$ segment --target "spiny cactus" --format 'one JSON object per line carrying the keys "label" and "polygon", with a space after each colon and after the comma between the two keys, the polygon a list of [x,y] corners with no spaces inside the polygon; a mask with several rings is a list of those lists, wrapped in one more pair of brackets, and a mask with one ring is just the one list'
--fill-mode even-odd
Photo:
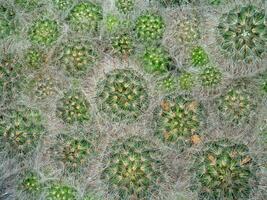
{"label": "spiny cactus", "polygon": [[153,42],[157,41],[161,39],[165,31],[165,23],[163,19],[160,15],[149,13],[142,15],[137,18],[135,26],[135,29],[137,36],[141,41],[146,42]]}
{"label": "spiny cactus", "polygon": [[73,187],[60,183],[54,183],[56,184],[52,184],[47,190],[46,195],[46,200],[78,200],[77,193],[77,192]]}
{"label": "spiny cactus", "polygon": [[175,75],[171,74],[168,74],[159,80],[160,88],[161,89],[166,92],[170,92],[174,90],[175,90],[175,89],[177,85],[177,77]]}
{"label": "spiny cactus", "polygon": [[50,77],[44,77],[40,76],[35,80],[33,80],[34,87],[33,90],[34,94],[38,99],[42,99],[54,95],[56,91],[55,86],[54,80]]}
{"label": "spiny cactus", "polygon": [[135,120],[147,109],[149,104],[149,100],[147,88],[145,81],[140,75],[133,70],[127,69],[117,69],[119,70],[114,70],[107,74],[104,80],[100,81],[98,85],[99,91],[98,89],[97,99],[98,109],[105,113],[115,121],[130,121]]}
{"label": "spiny cactus", "polygon": [[33,47],[33,48],[28,49],[24,57],[25,63],[25,65],[28,65],[26,66],[32,69],[37,69],[42,67],[43,63],[44,63],[46,58],[44,57],[46,57],[44,52],[40,49],[36,48]]}
{"label": "spiny cactus", "polygon": [[161,184],[165,182],[164,175],[166,173],[165,164],[162,155],[150,141],[145,140],[138,136],[133,136],[126,139],[120,139],[114,142],[110,149],[110,153],[108,157],[105,161],[105,163],[107,166],[103,172],[102,177],[108,186],[110,192],[118,193],[118,199],[147,199],[157,193],[159,189]]}
{"label": "spiny cactus", "polygon": [[83,123],[90,120],[91,118],[91,107],[85,96],[82,92],[75,90],[70,90],[66,92],[65,93],[63,98],[59,100],[57,107],[57,112],[59,117],[65,122],[69,124],[78,123]]}
{"label": "spiny cactus", "polygon": [[161,4],[167,7],[168,6],[180,5],[178,6],[182,5],[187,4],[193,1],[191,0],[158,0]]}
{"label": "spiny cactus", "polygon": [[27,172],[22,178],[22,180],[18,188],[27,194],[29,194],[35,197],[39,195],[41,192],[43,188],[43,186],[40,180],[40,177],[34,172]]}
{"label": "spiny cactus", "polygon": [[218,85],[221,81],[222,79],[222,75],[221,71],[217,68],[212,66],[208,66],[203,69],[200,74],[200,79],[202,86],[206,87],[210,87]]}
{"label": "spiny cactus", "polygon": [[146,71],[150,73],[157,73],[161,74],[168,71],[172,70],[173,66],[172,60],[168,52],[162,48],[160,47],[149,47],[148,49],[147,47],[143,53],[142,58],[143,66],[145,70]]}
{"label": "spiny cactus", "polygon": [[112,46],[115,52],[115,53],[123,55],[128,55],[132,53],[134,48],[133,40],[131,36],[128,34],[121,34],[112,38]]}
{"label": "spiny cactus", "polygon": [[35,21],[33,25],[30,27],[29,32],[29,39],[30,39],[32,43],[44,46],[46,46],[50,45],[56,41],[57,41],[58,38],[60,34],[60,29],[59,25],[55,20],[45,19],[40,19],[36,21]]}
{"label": "spiny cactus", "polygon": [[183,90],[191,90],[196,83],[195,78],[193,74],[188,72],[183,72],[179,77],[179,87]]}
{"label": "spiny cactus", "polygon": [[225,1],[223,0],[207,0],[207,2],[211,5],[219,5],[223,2]]}
{"label": "spiny cactus", "polygon": [[238,7],[232,10],[225,14],[221,16],[220,22],[217,28],[218,30],[218,42],[219,46],[226,57],[233,59],[234,61],[238,61],[246,63],[251,63],[261,59],[266,52],[267,29],[265,11],[262,9],[252,5],[246,5],[248,6]]}
{"label": "spiny cactus", "polygon": [[34,9],[38,6],[39,0],[15,0],[15,4],[19,6],[19,7],[24,9],[28,11],[30,11]]}
{"label": "spiny cactus", "polygon": [[203,149],[196,155],[196,159],[192,171],[195,175],[195,179],[193,181],[195,184],[196,188],[193,188],[194,191],[197,190],[199,199],[211,200],[218,199],[238,200],[249,199],[249,196],[253,188],[253,185],[257,185],[256,174],[257,166],[256,168],[255,158],[251,156],[249,150],[247,146],[243,144],[237,144],[234,142],[225,139],[225,140],[214,141],[207,143]]}
{"label": "spiny cactus", "polygon": [[71,7],[74,2],[73,0],[52,0],[54,4],[59,10],[64,10],[62,11],[69,9]]}
{"label": "spiny cactus", "polygon": [[4,39],[9,36],[13,34],[15,31],[15,14],[12,9],[7,8],[2,5],[0,5],[0,39]]}
{"label": "spiny cactus", "polygon": [[121,12],[125,14],[130,12],[133,11],[135,3],[135,0],[116,0],[115,2],[116,6]]}
{"label": "spiny cactus", "polygon": [[184,142],[194,134],[199,134],[199,131],[204,121],[203,118],[203,110],[202,106],[198,101],[193,99],[188,96],[177,96],[179,97],[166,96],[161,102],[159,107],[155,109],[154,114],[155,131],[155,135],[156,135],[164,141],[168,143],[175,144],[180,144],[180,142]]}
{"label": "spiny cactus", "polygon": [[70,13],[67,19],[68,20],[70,25],[74,30],[82,32],[93,31],[95,31],[98,27],[99,22],[102,20],[103,16],[102,11],[103,13],[101,6],[98,5],[90,2],[81,2],[74,6],[70,12]]}
{"label": "spiny cactus", "polygon": [[116,32],[114,31],[118,30],[119,27],[121,23],[121,21],[119,17],[119,16],[112,14],[108,14],[104,19],[104,23],[106,28],[108,32]]}
{"label": "spiny cactus", "polygon": [[0,134],[1,140],[4,146],[7,147],[9,152],[14,153],[21,153],[25,154],[34,149],[43,133],[45,132],[44,128],[42,124],[42,117],[39,111],[35,109],[29,108],[25,106],[17,106],[16,109],[12,109],[8,111],[1,119],[0,124]]}
{"label": "spiny cactus", "polygon": [[198,46],[199,47],[196,47],[192,49],[190,57],[192,65],[195,66],[202,66],[206,65],[209,61],[209,59],[208,55],[204,49],[202,47]]}

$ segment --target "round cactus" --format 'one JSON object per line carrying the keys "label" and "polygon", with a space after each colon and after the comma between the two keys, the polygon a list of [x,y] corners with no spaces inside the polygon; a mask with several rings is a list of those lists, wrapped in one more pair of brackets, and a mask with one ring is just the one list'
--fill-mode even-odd
{"label": "round cactus", "polygon": [[49,77],[45,78],[41,77],[38,77],[36,81],[35,79],[35,86],[34,91],[37,97],[41,99],[44,98],[54,95],[56,91],[55,92],[55,88],[54,81]]}
{"label": "round cactus", "polygon": [[196,187],[193,188],[194,191],[197,190],[199,199],[208,200],[220,199],[239,200],[248,199],[253,186],[257,183],[256,177],[256,173],[257,169],[253,158],[250,154],[247,146],[243,144],[237,144],[225,139],[224,140],[214,141],[207,143],[203,149],[196,155],[196,159],[192,170],[195,175],[195,179],[193,181]]}
{"label": "round cactus", "polygon": [[200,74],[200,79],[202,86],[207,87],[215,86],[219,84],[221,82],[222,78],[222,74],[218,68],[211,66],[207,66],[209,67],[205,67]]}
{"label": "round cactus", "polygon": [[77,31],[85,32],[90,31],[94,31],[98,28],[98,24],[102,19],[103,18],[102,9],[100,6],[90,2],[81,2],[83,3],[79,3],[72,8],[72,10],[71,10],[67,20],[68,20],[72,28]]}
{"label": "round cactus", "polygon": [[82,123],[91,119],[91,115],[90,113],[91,107],[84,94],[78,91],[71,90],[66,92],[65,93],[64,97],[60,100],[57,106],[57,111],[60,118],[65,122],[69,124],[78,123]]}
{"label": "round cactus", "polygon": [[40,183],[40,178],[36,173],[32,172],[28,172],[22,179],[22,180],[19,187],[24,192],[28,194],[30,194],[34,196],[38,195],[42,190],[42,186],[43,186],[41,182]]}
{"label": "round cactus", "polygon": [[195,84],[195,78],[193,74],[188,72],[185,72],[181,74],[179,78],[179,85],[182,90],[191,90]]}
{"label": "round cactus", "polygon": [[110,150],[110,154],[106,160],[105,163],[107,166],[103,172],[102,177],[107,184],[110,192],[118,193],[119,199],[147,199],[157,193],[160,187],[160,184],[165,181],[164,175],[165,171],[165,165],[160,151],[156,149],[154,145],[150,141],[144,140],[138,136],[133,136],[126,139],[120,139],[114,142]]}
{"label": "round cactus", "polygon": [[197,66],[203,66],[207,64],[209,62],[209,58],[207,53],[206,52],[203,48],[198,46],[199,47],[196,47],[192,49],[190,57],[192,65]]}
{"label": "round cactus", "polygon": [[119,17],[115,15],[111,14],[109,14],[105,17],[105,21],[104,19],[106,28],[109,32],[115,32],[118,28],[119,27],[121,22]]}
{"label": "round cactus", "polygon": [[47,189],[46,200],[75,200],[79,199],[77,197],[76,190],[72,187],[63,184],[57,183],[58,184],[53,184]]}
{"label": "round cactus", "polygon": [[144,42],[153,42],[161,39],[164,33],[165,29],[165,24],[163,19],[160,15],[154,14],[146,14],[139,16],[136,21],[135,30],[139,39]]}
{"label": "round cactus", "polygon": [[159,73],[163,73],[168,71],[172,69],[173,65],[172,60],[170,56],[167,51],[166,52],[163,48],[151,47],[145,50],[142,56],[143,68],[144,66],[145,71],[152,73],[156,72]]}
{"label": "round cactus", "polygon": [[175,89],[177,85],[177,80],[175,76],[175,75],[170,74],[166,74],[168,75],[159,80],[160,85],[160,89],[162,89],[164,91],[169,92],[175,90]]}
{"label": "round cactus", "polygon": [[39,45],[46,45],[44,46],[50,45],[55,42],[58,38],[60,33],[60,29],[58,24],[56,21],[47,19],[40,19],[42,20],[37,20],[31,27],[29,31],[29,37],[31,41],[32,42]]}
{"label": "round cactus", "polygon": [[60,47],[58,58],[59,56],[59,65],[63,67],[70,75],[77,76],[81,75],[85,73],[96,63],[97,59],[97,53],[93,48],[91,44],[87,41],[82,41],[76,40],[78,41],[73,41],[65,43],[61,48]]}
{"label": "round cactus", "polygon": [[131,121],[137,119],[148,107],[149,101],[147,87],[145,81],[135,71],[127,69],[120,69],[118,70],[114,70],[107,75],[98,85],[99,90],[97,96],[98,109],[105,113],[115,121]]}
{"label": "round cactus", "polygon": [[130,35],[126,34],[121,34],[117,36],[116,35],[113,39],[112,37],[112,46],[115,52],[115,53],[123,55],[128,55],[132,53],[134,48],[133,40]]}
{"label": "round cactus", "polygon": [[180,142],[184,142],[189,138],[193,135],[199,133],[200,126],[203,122],[202,117],[203,119],[203,110],[201,105],[197,100],[192,99],[188,96],[180,96],[176,97],[166,96],[161,102],[160,106],[155,110],[154,115],[155,130],[155,134],[164,141],[168,143],[176,144],[180,144]]}
{"label": "round cactus", "polygon": [[27,67],[35,69],[41,68],[42,66],[45,61],[45,56],[43,51],[37,48],[30,48],[27,52],[24,57],[25,63],[27,66]]}
{"label": "round cactus", "polygon": [[266,21],[265,11],[252,5],[246,5],[248,6],[238,7],[232,10],[225,14],[221,16],[220,22],[217,28],[218,30],[218,43],[222,51],[226,57],[230,58],[235,61],[241,62],[250,63],[262,58],[266,51],[267,30]]}
{"label": "round cactus", "polygon": [[14,23],[15,13],[13,11],[1,5],[0,6],[0,39],[3,39],[11,35],[15,32],[15,21]]}
{"label": "round cactus", "polygon": [[0,123],[0,134],[1,140],[11,153],[12,152],[17,153],[21,153],[25,154],[34,149],[39,140],[40,136],[44,133],[44,128],[42,124],[42,118],[40,112],[37,110],[29,108],[25,106],[19,106],[15,109],[10,110],[2,117]]}
{"label": "round cactus", "polygon": [[116,6],[121,12],[125,14],[130,12],[133,11],[135,2],[135,0],[116,0],[115,5],[116,3]]}
{"label": "round cactus", "polygon": [[73,0],[53,0],[54,5],[60,10],[65,10],[69,9],[72,5],[73,4]]}

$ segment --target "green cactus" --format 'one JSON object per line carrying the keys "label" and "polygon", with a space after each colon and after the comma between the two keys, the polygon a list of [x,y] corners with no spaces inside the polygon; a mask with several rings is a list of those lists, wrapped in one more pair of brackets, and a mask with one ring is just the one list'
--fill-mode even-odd
{"label": "green cactus", "polygon": [[202,106],[199,102],[195,100],[190,98],[190,96],[180,96],[176,97],[168,96],[161,101],[160,105],[155,109],[154,113],[155,135],[156,135],[165,142],[172,144],[180,144],[180,142],[183,142],[189,138],[193,135],[198,134],[200,128],[203,123],[203,111]]}
{"label": "green cactus", "polygon": [[146,71],[150,73],[157,73],[161,74],[163,73],[171,70],[173,66],[172,60],[169,54],[165,49],[157,47],[148,47],[150,48],[146,48],[142,56],[143,68],[144,66],[145,71]]}
{"label": "green cactus", "polygon": [[195,66],[202,66],[206,65],[209,61],[209,59],[208,55],[204,49],[202,47],[198,46],[192,49],[190,57],[192,65]]}
{"label": "green cactus", "polygon": [[140,16],[137,18],[135,26],[135,29],[137,36],[141,41],[146,42],[154,42],[160,40],[163,36],[165,29],[165,23],[163,19],[160,15],[148,13]]}
{"label": "green cactus", "polygon": [[180,75],[179,80],[179,85],[182,90],[190,90],[194,87],[195,83],[195,78],[193,74],[188,72],[184,72]]}
{"label": "green cactus", "polygon": [[112,38],[112,46],[115,52],[116,53],[122,55],[129,55],[133,52],[134,46],[132,37],[128,34],[121,34]]}
{"label": "green cactus", "polygon": [[24,106],[17,106],[16,109],[12,109],[7,112],[1,119],[0,126],[0,136],[5,148],[8,147],[8,151],[12,153],[20,153],[25,154],[34,149],[38,142],[40,137],[42,136],[45,131],[42,122],[42,117],[40,111]]}
{"label": "green cactus", "polygon": [[151,196],[156,195],[160,188],[161,184],[163,184],[165,180],[164,175],[166,173],[165,164],[163,160],[162,154],[151,142],[144,139],[138,136],[133,136],[126,139],[120,139],[114,142],[110,150],[110,154],[105,161],[105,163],[107,166],[103,172],[102,177],[107,184],[110,192],[118,193],[119,199],[150,199]]}
{"label": "green cactus", "polygon": [[257,185],[257,181],[256,174],[257,168],[254,159],[250,154],[248,147],[246,145],[233,142],[226,139],[221,139],[223,140],[209,142],[205,146],[196,156],[196,159],[192,171],[195,175],[195,179],[193,181],[195,186],[193,189],[195,192],[197,189],[199,199],[212,200],[216,199],[239,200],[249,199],[249,196],[253,188],[253,185]]}
{"label": "green cactus", "polygon": [[15,20],[14,22],[15,17],[15,13],[11,9],[7,8],[2,5],[0,5],[0,39],[4,39],[12,35],[15,31]]}
{"label": "green cactus", "polygon": [[177,78],[174,76],[176,75],[168,74],[166,76],[159,80],[160,88],[161,89],[166,92],[170,92],[175,90],[177,85]]}
{"label": "green cactus", "polygon": [[127,69],[118,69],[113,71],[106,75],[105,79],[99,82],[98,85],[99,91],[98,89],[97,99],[98,109],[105,113],[115,121],[122,121],[129,122],[136,119],[148,108],[149,102],[147,87],[145,82],[139,74],[133,70]]}
{"label": "green cactus", "polygon": [[108,14],[105,18],[104,22],[105,21],[106,30],[107,28],[108,32],[115,32],[118,28],[119,27],[121,22],[119,17],[115,15],[111,14]]}
{"label": "green cactus", "polygon": [[218,30],[218,43],[222,51],[226,57],[230,58],[235,61],[240,62],[248,63],[248,64],[263,58],[264,54],[266,53],[267,29],[266,22],[266,18],[264,9],[258,8],[252,5],[246,5],[248,6],[238,7],[232,10],[225,14],[221,16],[220,22],[217,28]]}
{"label": "green cactus", "polygon": [[48,77],[44,78],[45,77],[38,77],[37,80],[34,80],[35,84],[34,90],[33,88],[35,94],[38,99],[42,99],[48,97],[50,97],[55,94],[56,90],[55,89],[54,80],[52,78]]}
{"label": "green cactus", "polygon": [[55,183],[50,186],[47,191],[46,198],[44,199],[49,200],[78,200],[77,196],[77,192],[73,187],[59,183]]}
{"label": "green cactus", "polygon": [[55,20],[45,19],[40,19],[36,21],[35,21],[33,25],[30,27],[29,32],[29,39],[30,39],[32,43],[43,46],[47,46],[51,45],[55,42],[56,42],[60,34],[60,29],[59,25]]}
{"label": "green cactus", "polygon": [[28,172],[27,174],[22,177],[22,180],[19,186],[19,189],[26,193],[36,197],[39,193],[40,194],[43,188],[43,186],[40,180],[40,178],[36,173],[32,172]]}
{"label": "green cactus", "polygon": [[224,1],[226,0],[207,0],[210,5],[219,5]]}
{"label": "green cactus", "polygon": [[116,0],[115,3],[116,7],[123,13],[125,14],[130,12],[133,11],[135,3],[135,0]]}
{"label": "green cactus", "polygon": [[52,0],[54,5],[60,10],[63,10],[64,11],[70,8],[72,5],[74,1],[72,0]]}
{"label": "green cactus", "polygon": [[222,79],[222,75],[221,71],[217,68],[212,66],[208,66],[203,69],[200,74],[200,79],[202,86],[207,87],[212,87],[218,85],[221,81]]}
{"label": "green cactus", "polygon": [[36,8],[37,8],[39,1],[40,0],[15,0],[15,4],[19,6],[19,7],[24,9],[28,11],[30,11]]}
{"label": "green cactus", "polygon": [[79,76],[86,73],[89,70],[94,66],[98,58],[97,52],[94,50],[92,44],[88,41],[76,40],[71,41],[67,42],[61,47],[60,48],[58,57],[59,61],[59,65],[65,69],[70,75],[75,76]]}
{"label": "green cactus", "polygon": [[24,57],[25,63],[27,66],[28,67],[32,69],[37,69],[42,67],[42,66],[45,62],[45,55],[43,51],[37,48],[32,48],[28,49]]}
{"label": "green cactus", "polygon": [[69,23],[73,30],[81,32],[95,31],[98,27],[99,22],[102,20],[103,16],[102,11],[103,13],[101,6],[90,2],[81,2],[74,6],[70,12],[70,13],[67,19],[69,22]]}
{"label": "green cactus", "polygon": [[192,0],[158,0],[160,3],[166,7],[170,6],[179,5],[179,6],[187,4],[192,2]]}

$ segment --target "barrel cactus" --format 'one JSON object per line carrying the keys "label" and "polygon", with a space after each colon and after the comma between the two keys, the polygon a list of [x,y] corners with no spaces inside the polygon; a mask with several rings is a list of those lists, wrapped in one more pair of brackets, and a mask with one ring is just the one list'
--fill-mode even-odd
{"label": "barrel cactus", "polygon": [[256,174],[257,168],[255,160],[257,160],[251,155],[247,146],[243,144],[238,144],[232,141],[225,139],[221,139],[221,140],[209,142],[204,147],[197,155],[191,172],[195,175],[193,180],[194,184],[193,190],[198,192],[199,199],[207,200],[220,199],[238,200],[249,199],[250,194],[253,189],[253,187],[257,185],[257,179]]}
{"label": "barrel cactus", "polygon": [[179,85],[180,89],[187,91],[192,89],[194,86],[196,81],[195,80],[194,74],[193,74],[189,72],[183,72],[179,77]]}
{"label": "barrel cactus", "polygon": [[206,67],[201,71],[200,76],[201,85],[205,87],[213,87],[217,85],[221,82],[222,78],[222,74],[218,68],[211,66],[207,66],[209,67]]}
{"label": "barrel cactus", "polygon": [[209,59],[208,55],[204,49],[202,47],[198,46],[196,47],[194,47],[191,52],[190,59],[193,66],[202,66],[206,65],[209,61]]}
{"label": "barrel cactus", "polygon": [[125,14],[130,12],[133,11],[135,3],[135,0],[116,0],[115,2],[116,6],[121,12]]}
{"label": "barrel cactus", "polygon": [[97,102],[99,110],[107,114],[112,120],[129,122],[135,120],[147,109],[149,104],[149,100],[147,88],[145,81],[138,73],[133,70],[127,69],[118,69],[112,71],[106,75],[105,79],[99,82],[98,87]]}
{"label": "barrel cactus", "polygon": [[44,98],[53,96],[56,92],[56,90],[54,80],[50,77],[46,77],[38,76],[36,80],[32,80],[34,81],[34,86],[33,90],[32,90],[38,99],[44,99]]}
{"label": "barrel cactus", "polygon": [[77,195],[77,191],[72,187],[64,184],[62,183],[55,183],[48,187],[46,194],[46,200],[76,200],[78,199]]}
{"label": "barrel cactus", "polygon": [[112,40],[112,46],[114,50],[115,53],[121,55],[129,55],[133,52],[134,48],[133,40],[131,36],[128,34],[123,33],[113,37]]}
{"label": "barrel cactus", "polygon": [[172,74],[167,74],[167,75],[163,77],[159,80],[160,88],[161,90],[165,92],[169,92],[174,91],[177,85],[177,79],[176,75]]}
{"label": "barrel cactus", "polygon": [[144,139],[138,136],[134,136],[124,139],[120,139],[114,142],[110,149],[110,153],[104,162],[107,165],[105,169],[102,174],[102,178],[107,185],[110,192],[112,193],[114,192],[118,194],[118,199],[149,199],[150,196],[156,195],[159,190],[161,185],[165,180],[164,175],[166,172],[166,168],[165,164],[163,160],[162,154],[151,142]]}

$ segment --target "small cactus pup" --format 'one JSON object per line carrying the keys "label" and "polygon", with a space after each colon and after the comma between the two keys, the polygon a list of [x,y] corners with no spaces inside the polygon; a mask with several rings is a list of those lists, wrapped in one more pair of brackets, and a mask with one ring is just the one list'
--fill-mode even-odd
{"label": "small cactus pup", "polygon": [[53,3],[57,9],[64,11],[68,9],[72,6],[74,1],[72,0],[52,0],[53,2]]}
{"label": "small cactus pup", "polygon": [[15,20],[14,22],[15,17],[15,13],[11,10],[7,8],[2,5],[0,5],[0,40],[3,39],[4,39],[12,35],[15,31]]}
{"label": "small cactus pup", "polygon": [[196,84],[196,79],[194,74],[189,72],[184,72],[180,74],[178,82],[179,86],[180,89],[184,91],[189,91],[193,89],[193,88]]}
{"label": "small cactus pup", "polygon": [[219,46],[223,53],[226,57],[231,59],[235,62],[242,62],[248,64],[258,61],[262,59],[266,52],[267,29],[266,22],[266,18],[264,9],[251,5],[244,6],[238,7],[221,16],[219,24],[217,28],[218,30],[218,42]]}
{"label": "small cactus pup", "polygon": [[31,69],[37,69],[41,68],[46,61],[46,56],[44,52],[40,49],[36,47],[33,47],[27,50],[25,56],[24,54],[24,59],[26,67],[30,68]]}
{"label": "small cactus pup", "polygon": [[134,48],[134,44],[133,39],[130,34],[124,33],[113,37],[112,40],[112,45],[114,53],[120,55],[125,55],[125,56],[129,55],[133,52]]}
{"label": "small cactus pup", "polygon": [[30,28],[29,31],[29,38],[32,43],[42,46],[49,46],[56,42],[60,34],[60,28],[58,22],[54,21],[56,20],[46,19],[38,19],[40,20],[36,20]]}
{"label": "small cactus pup", "polygon": [[221,81],[222,79],[222,75],[221,71],[217,68],[212,66],[206,66],[200,73],[199,78],[202,86],[207,87],[214,87],[218,85]]}
{"label": "small cactus pup", "polygon": [[115,0],[115,4],[119,11],[125,14],[129,13],[129,12],[133,11],[135,3],[135,0]]}
{"label": "small cactus pup", "polygon": [[179,145],[187,144],[191,136],[200,134],[200,129],[204,122],[203,106],[197,100],[193,99],[188,95],[184,95],[176,97],[172,96],[168,96],[162,99],[160,105],[155,109],[154,114],[154,120],[153,118],[154,123],[155,135],[161,139],[168,144]]}
{"label": "small cactus pup", "polygon": [[41,179],[38,174],[32,171],[28,171],[30,172],[26,172],[22,178],[21,183],[20,181],[19,188],[17,188],[31,198],[37,198],[41,193],[43,189],[43,184],[41,181]]}
{"label": "small cactus pup", "polygon": [[118,122],[122,121],[127,122],[135,121],[138,117],[146,111],[149,105],[149,100],[148,91],[145,80],[136,71],[129,69],[115,69],[106,75],[105,79],[98,83],[97,101],[98,109],[106,114],[111,119]]}
{"label": "small cactus pup", "polygon": [[70,90],[66,92],[65,92],[63,98],[59,100],[57,107],[57,113],[58,115],[65,123],[70,124],[78,123],[81,124],[83,123],[91,120],[91,107],[84,94],[81,92],[77,90]]}
{"label": "small cactus pup", "polygon": [[76,189],[68,185],[66,185],[62,183],[54,183],[49,186],[46,192],[46,196],[45,199],[48,200],[78,200],[77,193]]}
{"label": "small cactus pup", "polygon": [[42,123],[42,118],[41,114],[39,110],[34,109],[21,105],[13,109],[8,110],[5,114],[1,119],[0,126],[0,136],[2,143],[7,149],[10,153],[15,155],[20,153],[24,155],[25,154],[33,150],[39,141],[40,137],[42,136],[45,131],[44,127]]}
{"label": "small cactus pup", "polygon": [[202,66],[206,65],[209,61],[209,57],[205,50],[202,47],[198,46],[196,47],[194,47],[191,52],[190,56],[191,64],[194,66]]}
{"label": "small cactus pup", "polygon": [[192,181],[194,185],[193,190],[198,192],[198,199],[212,200],[217,199],[240,200],[249,199],[251,191],[258,184],[256,175],[257,167],[254,157],[253,159],[248,148],[245,144],[238,144],[228,140],[229,139],[222,139],[217,141],[213,141],[205,144],[204,148],[199,152],[197,153],[196,158],[194,164],[192,168],[192,173],[194,173],[194,177]]}
{"label": "small cactus pup", "polygon": [[165,77],[160,78],[158,82],[159,82],[160,86],[159,88],[164,92],[171,92],[175,90],[178,84],[178,79],[176,74],[169,73],[164,76]]}
{"label": "small cactus pup", "polygon": [[161,188],[161,184],[164,184],[166,179],[165,178],[166,168],[165,163],[163,159],[162,153],[156,148],[154,144],[138,136],[132,136],[128,138],[119,139],[113,143],[110,149],[110,153],[104,162],[106,166],[102,174],[102,178],[104,182],[108,185],[108,189],[110,193],[117,193],[117,199],[150,199],[151,196],[156,196]]}
{"label": "small cactus pup", "polygon": [[159,14],[148,13],[146,14],[144,14],[138,17],[135,24],[135,30],[138,38],[143,42],[147,43],[156,42],[162,38],[165,31],[165,26],[166,26],[162,16],[158,15]]}
{"label": "small cactus pup", "polygon": [[142,60],[143,66],[146,72],[150,73],[161,74],[165,73],[172,70],[174,67],[172,59],[168,52],[163,48],[161,47],[149,47],[144,50],[144,51],[141,58]]}
{"label": "small cactus pup", "polygon": [[76,31],[83,32],[93,32],[97,30],[99,22],[101,21],[103,17],[102,8],[100,5],[95,4],[91,2],[83,2],[76,4],[71,10],[67,18],[71,28]]}
{"label": "small cactus pup", "polygon": [[112,32],[112,33],[116,32],[119,28],[121,24],[121,21],[119,16],[112,14],[108,14],[104,19],[105,28],[106,28],[108,32]]}

